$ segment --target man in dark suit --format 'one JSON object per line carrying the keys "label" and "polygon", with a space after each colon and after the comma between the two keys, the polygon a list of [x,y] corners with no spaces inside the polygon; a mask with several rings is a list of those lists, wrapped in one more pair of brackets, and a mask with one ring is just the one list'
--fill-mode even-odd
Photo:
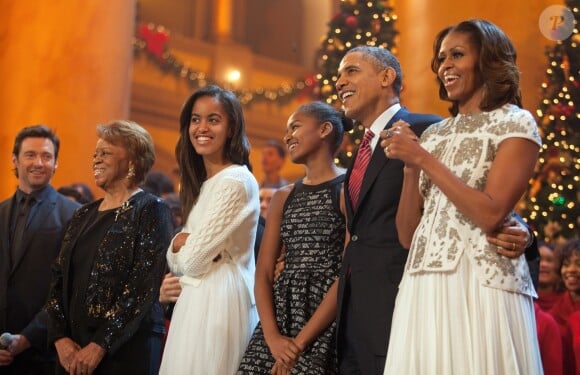
{"label": "man in dark suit", "polygon": [[51,276],[50,267],[58,254],[65,227],[79,204],[56,192],[50,183],[58,164],[59,139],[49,128],[40,125],[23,128],[15,138],[12,159],[15,174],[18,179],[18,188],[12,197],[0,203],[0,287],[0,332],[14,333],[12,343],[8,348],[0,348],[0,375],[15,374],[23,375],[54,374],[54,353],[47,351],[46,324],[46,315],[41,311],[46,300]]}
{"label": "man in dark suit", "polygon": [[[337,344],[340,374],[383,374],[395,300],[407,257],[408,251],[399,243],[395,220],[403,181],[403,165],[401,161],[388,159],[379,144],[379,133],[400,120],[407,122],[418,136],[430,125],[441,120],[438,116],[411,113],[400,105],[400,93],[402,82],[402,74],[399,62],[388,50],[375,47],[361,46],[349,50],[340,63],[336,87],[344,107],[346,116],[361,123],[366,129],[366,133],[375,133],[371,141],[369,162],[361,174],[358,158],[361,151],[357,152],[353,165],[348,168],[345,181],[345,192],[347,228],[350,239],[345,250],[340,276],[337,300]],[[499,230],[489,241],[498,246],[498,252],[509,257],[521,256],[527,239],[531,239],[522,225],[511,224]],[[530,253],[533,258],[538,249],[530,249]],[[515,239],[522,245],[515,249]],[[357,175],[362,176],[362,183],[357,181]]]}
{"label": "man in dark suit", "polygon": [[350,240],[345,251],[339,284],[337,317],[338,327],[338,351],[340,372],[346,374],[382,374],[384,365],[394,303],[408,251],[401,246],[398,240],[395,218],[403,181],[403,163],[398,160],[389,160],[378,144],[380,131],[390,128],[398,119],[409,123],[418,135],[429,125],[440,120],[437,116],[410,113],[399,104],[402,75],[399,62],[388,50],[371,47],[358,47],[349,51],[344,57],[339,67],[339,77],[336,87],[344,106],[346,116],[361,123],[368,130],[375,134],[371,142],[371,157],[363,177],[357,202],[353,202],[351,177],[353,172],[353,165],[348,169],[345,182],[345,192],[348,228]]}

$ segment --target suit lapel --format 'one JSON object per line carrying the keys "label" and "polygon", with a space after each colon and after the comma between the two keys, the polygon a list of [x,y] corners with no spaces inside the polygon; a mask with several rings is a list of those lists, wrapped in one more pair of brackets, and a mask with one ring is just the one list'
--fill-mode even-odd
{"label": "suit lapel", "polygon": [[[0,211],[0,230],[2,234],[0,237],[0,267],[2,267],[2,271],[0,271],[2,275],[7,275],[9,268],[11,264],[9,243],[10,231],[10,213],[14,204],[15,196],[14,196],[4,205]],[[8,266],[8,268],[4,267]]]}

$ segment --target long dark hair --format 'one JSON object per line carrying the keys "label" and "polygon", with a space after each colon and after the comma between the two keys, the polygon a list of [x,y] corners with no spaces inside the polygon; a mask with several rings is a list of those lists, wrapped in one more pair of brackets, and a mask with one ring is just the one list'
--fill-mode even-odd
{"label": "long dark hair", "polygon": [[199,197],[201,186],[208,176],[203,161],[203,157],[196,152],[189,138],[189,131],[192,109],[196,101],[202,97],[207,96],[217,99],[221,104],[228,117],[228,126],[231,133],[224,146],[224,158],[232,163],[247,166],[251,172],[249,157],[250,146],[245,131],[245,122],[241,104],[235,95],[230,91],[212,85],[200,89],[193,93],[184,104],[180,116],[180,136],[176,146],[175,154],[180,170],[180,191],[179,191],[183,214],[187,216]]}
{"label": "long dark hair", "polygon": [[[433,46],[433,57],[431,63],[431,69],[437,75],[441,64],[439,60],[439,52],[443,38],[452,33],[463,33],[468,35],[476,47],[479,53],[478,73],[484,85],[484,96],[479,109],[486,111],[490,111],[498,108],[508,103],[514,104],[521,108],[522,102],[519,84],[519,71],[516,64],[517,53],[515,47],[503,31],[495,25],[487,21],[479,19],[472,19],[444,29],[436,36]],[[443,82],[438,79],[439,85],[439,95],[442,100],[451,101],[448,96]],[[454,117],[458,112],[458,103],[454,101],[449,110]]]}

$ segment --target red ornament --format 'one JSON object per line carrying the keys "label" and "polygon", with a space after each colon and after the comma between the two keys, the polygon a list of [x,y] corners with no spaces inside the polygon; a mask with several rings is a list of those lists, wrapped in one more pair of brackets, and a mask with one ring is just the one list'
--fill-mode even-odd
{"label": "red ornament", "polygon": [[146,45],[146,50],[157,58],[161,61],[163,61],[163,55],[167,48],[167,44],[169,36],[169,32],[162,27],[156,27],[151,24],[141,24],[138,31],[138,36],[145,41]]}
{"label": "red ornament", "polygon": [[345,23],[349,28],[353,28],[357,27],[358,23],[358,21],[357,17],[353,16],[350,16],[345,19]]}

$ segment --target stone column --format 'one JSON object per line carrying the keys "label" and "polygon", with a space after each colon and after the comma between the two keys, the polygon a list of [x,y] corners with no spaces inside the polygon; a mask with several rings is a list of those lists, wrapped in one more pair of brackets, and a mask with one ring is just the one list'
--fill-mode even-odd
{"label": "stone column", "polygon": [[129,111],[131,72],[133,54],[131,45],[134,27],[135,9],[135,0],[104,1],[100,0],[66,1],[58,0],[47,2],[5,1],[0,16],[0,76],[2,80],[0,87],[0,164],[4,172],[0,181],[0,199],[5,199],[14,192],[17,182],[12,172],[11,153],[14,137],[22,127],[35,124],[44,124],[54,129],[61,140],[58,169],[52,183],[57,188],[65,184],[80,181],[88,183],[96,194],[101,194],[94,185],[91,165],[96,139],[96,125],[115,119],[128,117]]}

